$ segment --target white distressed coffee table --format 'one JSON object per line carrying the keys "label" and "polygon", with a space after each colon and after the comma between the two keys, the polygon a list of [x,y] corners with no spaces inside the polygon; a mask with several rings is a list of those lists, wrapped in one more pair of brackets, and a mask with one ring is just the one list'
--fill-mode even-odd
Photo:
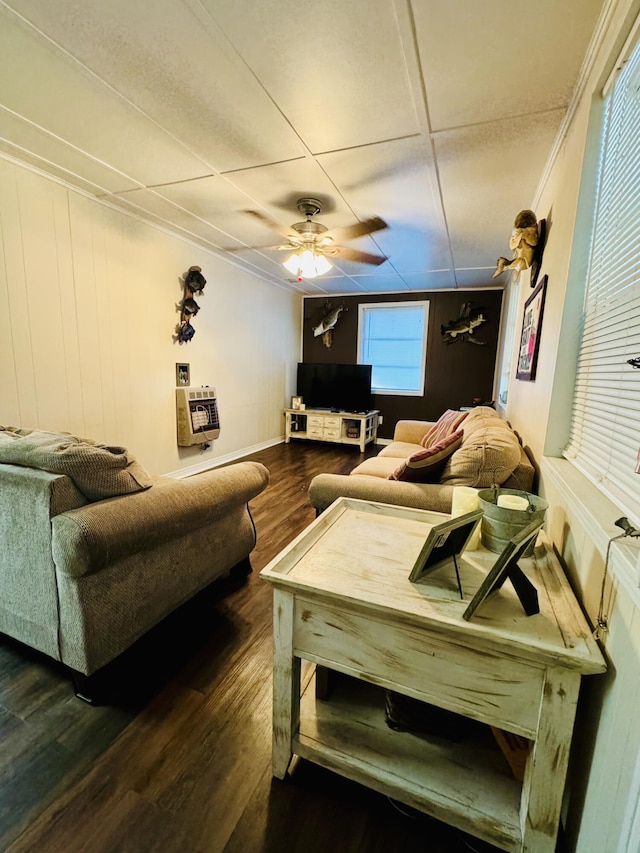
{"label": "white distressed coffee table", "polygon": [[[509,582],[487,600],[468,623],[461,615],[498,555],[481,550],[467,553],[459,563],[464,596],[461,601],[453,566],[438,569],[419,584],[407,579],[431,526],[447,517],[442,514],[340,498],[260,573],[274,588],[273,775],[284,779],[295,754],[401,801],[508,851],[554,851],[581,675],[604,672],[605,662],[551,548],[542,542],[534,556],[519,563],[539,592],[540,613],[527,618]],[[387,688],[531,740],[523,782],[517,781],[492,738],[454,742],[442,737],[395,731],[386,726],[382,688]],[[316,699],[312,677],[301,679],[301,661],[319,664],[354,677],[325,701]]]}

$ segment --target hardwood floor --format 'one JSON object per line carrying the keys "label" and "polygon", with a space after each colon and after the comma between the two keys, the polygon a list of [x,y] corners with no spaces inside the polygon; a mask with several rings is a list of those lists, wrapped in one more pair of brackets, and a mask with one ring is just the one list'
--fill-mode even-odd
{"label": "hardwood floor", "polygon": [[13,852],[94,851],[238,853],[294,851],[363,851],[424,851],[452,853],[495,849],[312,764],[301,761],[292,778],[284,782],[272,779],[270,767],[271,711],[271,587],[257,577],[262,567],[315,518],[305,492],[312,477],[322,471],[347,472],[362,458],[356,449],[294,441],[248,457],[264,462],[271,471],[271,486],[251,504],[259,541],[251,557],[254,571],[245,584],[219,583],[168,619],[105,673],[109,704],[91,707],[77,699],[66,676],[55,663],[4,637],[0,642],[0,850]]}

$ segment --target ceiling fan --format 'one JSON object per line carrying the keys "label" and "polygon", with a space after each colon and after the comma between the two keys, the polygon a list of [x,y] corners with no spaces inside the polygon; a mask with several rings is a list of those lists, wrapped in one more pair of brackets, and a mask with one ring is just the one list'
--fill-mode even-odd
{"label": "ceiling fan", "polygon": [[286,238],[286,243],[271,247],[290,252],[290,257],[282,263],[300,281],[304,278],[311,278],[326,272],[332,267],[326,257],[337,257],[345,260],[374,265],[379,265],[388,259],[384,256],[371,254],[341,245],[342,242],[379,231],[388,227],[380,217],[375,217],[347,226],[330,229],[313,219],[322,209],[322,203],[316,198],[300,198],[297,203],[298,211],[305,216],[307,220],[292,224],[289,229],[285,229],[267,215],[257,211],[251,210],[244,211]]}

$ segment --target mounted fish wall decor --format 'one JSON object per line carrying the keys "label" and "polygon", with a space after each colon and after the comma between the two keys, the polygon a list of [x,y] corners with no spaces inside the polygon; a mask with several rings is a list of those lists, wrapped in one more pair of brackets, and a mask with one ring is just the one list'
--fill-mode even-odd
{"label": "mounted fish wall decor", "polygon": [[192,266],[185,275],[183,281],[183,298],[176,308],[180,311],[180,319],[176,329],[177,334],[173,339],[179,343],[186,343],[190,341],[195,333],[195,329],[191,324],[191,320],[198,312],[200,308],[194,298],[196,294],[201,295],[206,284],[206,281],[199,266]]}
{"label": "mounted fish wall decor", "polygon": [[486,342],[477,339],[474,335],[476,329],[488,321],[483,313],[484,309],[480,307],[474,307],[472,302],[466,302],[461,307],[459,317],[445,325],[441,325],[441,332],[443,339],[446,344],[450,344],[460,341],[464,342],[467,341],[477,345],[485,345]]}
{"label": "mounted fish wall decor", "polygon": [[348,310],[342,303],[334,308],[332,302],[327,300],[324,307],[322,317],[318,323],[312,327],[313,332],[315,337],[322,335],[322,341],[325,347],[330,348],[333,342],[333,331],[342,312]]}

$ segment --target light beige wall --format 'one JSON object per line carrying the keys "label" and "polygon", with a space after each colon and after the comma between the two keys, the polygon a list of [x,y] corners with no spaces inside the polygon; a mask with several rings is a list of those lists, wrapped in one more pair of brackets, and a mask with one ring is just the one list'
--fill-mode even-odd
{"label": "light beige wall", "polygon": [[[152,473],[164,473],[204,466],[276,440],[283,434],[281,410],[292,392],[300,338],[300,297],[263,282],[204,250],[82,195],[14,163],[0,159],[0,424],[66,431],[128,447]],[[208,384],[217,390],[222,432],[210,450],[177,447],[175,420],[175,363],[190,363],[192,385]],[[201,309],[193,322],[197,334],[185,345],[172,340],[179,315],[175,308],[182,296],[181,277],[193,264],[201,267],[207,282],[203,295],[196,298]]]}
{"label": "light beige wall", "polygon": [[[622,514],[564,460],[556,459],[567,439],[588,238],[587,221],[593,193],[582,173],[593,172],[595,155],[594,128],[600,126],[595,101],[640,8],[637,0],[605,3],[609,16],[583,95],[558,155],[539,192],[535,209],[539,218],[547,217],[550,227],[541,273],[549,276],[536,381],[518,382],[512,370],[506,416],[522,437],[540,470],[539,492],[550,502],[546,525],[584,609],[594,627],[598,613],[608,539],[620,532],[613,523]],[[614,579],[605,586],[609,630],[602,643],[609,666],[607,675],[586,679],[581,696],[572,755],[566,823],[569,850],[637,853],[640,835],[637,806],[640,783],[640,734],[634,722],[640,697],[640,620],[637,613],[640,597],[613,572]],[[528,273],[521,277],[513,362],[515,368],[524,303],[530,293]]]}

